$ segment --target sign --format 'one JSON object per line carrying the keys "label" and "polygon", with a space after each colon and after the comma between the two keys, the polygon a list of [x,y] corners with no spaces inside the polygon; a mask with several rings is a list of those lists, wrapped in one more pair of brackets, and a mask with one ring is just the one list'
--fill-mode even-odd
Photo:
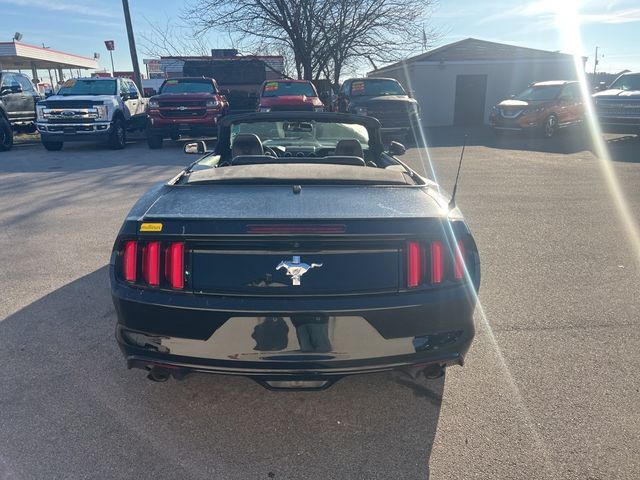
{"label": "sign", "polygon": [[108,40],[104,41],[106,49],[109,51],[111,51],[115,50],[115,47],[114,40]]}

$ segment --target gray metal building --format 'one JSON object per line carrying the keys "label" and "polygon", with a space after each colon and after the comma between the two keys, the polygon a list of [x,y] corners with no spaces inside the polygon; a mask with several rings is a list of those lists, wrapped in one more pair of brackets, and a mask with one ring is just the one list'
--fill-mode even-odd
{"label": "gray metal building", "polygon": [[566,54],[509,45],[470,38],[446,45],[391,65],[369,72],[370,77],[389,77],[397,79],[416,99],[421,105],[424,126],[481,125],[487,122],[490,107],[499,101],[519,92],[532,82],[551,80],[576,80],[577,74],[573,56]]}

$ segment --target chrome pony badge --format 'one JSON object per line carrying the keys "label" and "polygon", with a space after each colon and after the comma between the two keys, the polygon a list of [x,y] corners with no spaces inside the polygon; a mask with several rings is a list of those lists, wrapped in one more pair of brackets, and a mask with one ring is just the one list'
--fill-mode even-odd
{"label": "chrome pony badge", "polygon": [[292,286],[300,286],[300,277],[306,273],[310,269],[322,267],[322,264],[313,263],[309,264],[303,263],[300,262],[300,256],[293,256],[292,261],[281,261],[275,270],[279,270],[284,267],[287,271],[287,276],[292,277]]}

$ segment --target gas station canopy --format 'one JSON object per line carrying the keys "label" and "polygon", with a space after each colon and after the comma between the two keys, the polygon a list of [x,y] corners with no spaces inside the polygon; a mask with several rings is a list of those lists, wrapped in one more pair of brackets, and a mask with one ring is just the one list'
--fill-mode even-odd
{"label": "gas station canopy", "polygon": [[94,69],[98,68],[98,62],[94,59],[80,56],[50,49],[31,45],[16,41],[10,42],[0,42],[0,70],[30,69],[33,71],[39,69],[60,69],[64,68],[83,69]]}

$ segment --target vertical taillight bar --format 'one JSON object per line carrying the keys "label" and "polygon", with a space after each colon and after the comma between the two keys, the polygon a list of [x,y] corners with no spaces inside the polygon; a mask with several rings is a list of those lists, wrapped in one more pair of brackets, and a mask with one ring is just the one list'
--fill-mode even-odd
{"label": "vertical taillight bar", "polygon": [[443,278],[443,250],[442,243],[438,241],[431,242],[430,255],[431,284],[438,284],[442,282]]}
{"label": "vertical taillight bar", "polygon": [[184,242],[176,242],[169,245],[165,253],[165,275],[172,289],[184,289]]}
{"label": "vertical taillight bar", "polygon": [[122,273],[125,280],[129,282],[135,282],[137,278],[137,241],[125,241],[123,245],[122,256]]}
{"label": "vertical taillight bar", "polygon": [[456,279],[460,279],[464,278],[465,268],[465,248],[463,240],[458,240],[457,244],[457,248],[455,253],[454,270],[454,275]]}
{"label": "vertical taillight bar", "polygon": [[143,277],[147,284],[154,286],[159,286],[160,282],[160,242],[156,241],[150,241],[143,248],[142,269]]}
{"label": "vertical taillight bar", "polygon": [[407,284],[409,288],[414,288],[422,283],[422,271],[423,273],[422,264],[423,266],[422,257],[422,246],[417,242],[409,242],[407,249]]}

